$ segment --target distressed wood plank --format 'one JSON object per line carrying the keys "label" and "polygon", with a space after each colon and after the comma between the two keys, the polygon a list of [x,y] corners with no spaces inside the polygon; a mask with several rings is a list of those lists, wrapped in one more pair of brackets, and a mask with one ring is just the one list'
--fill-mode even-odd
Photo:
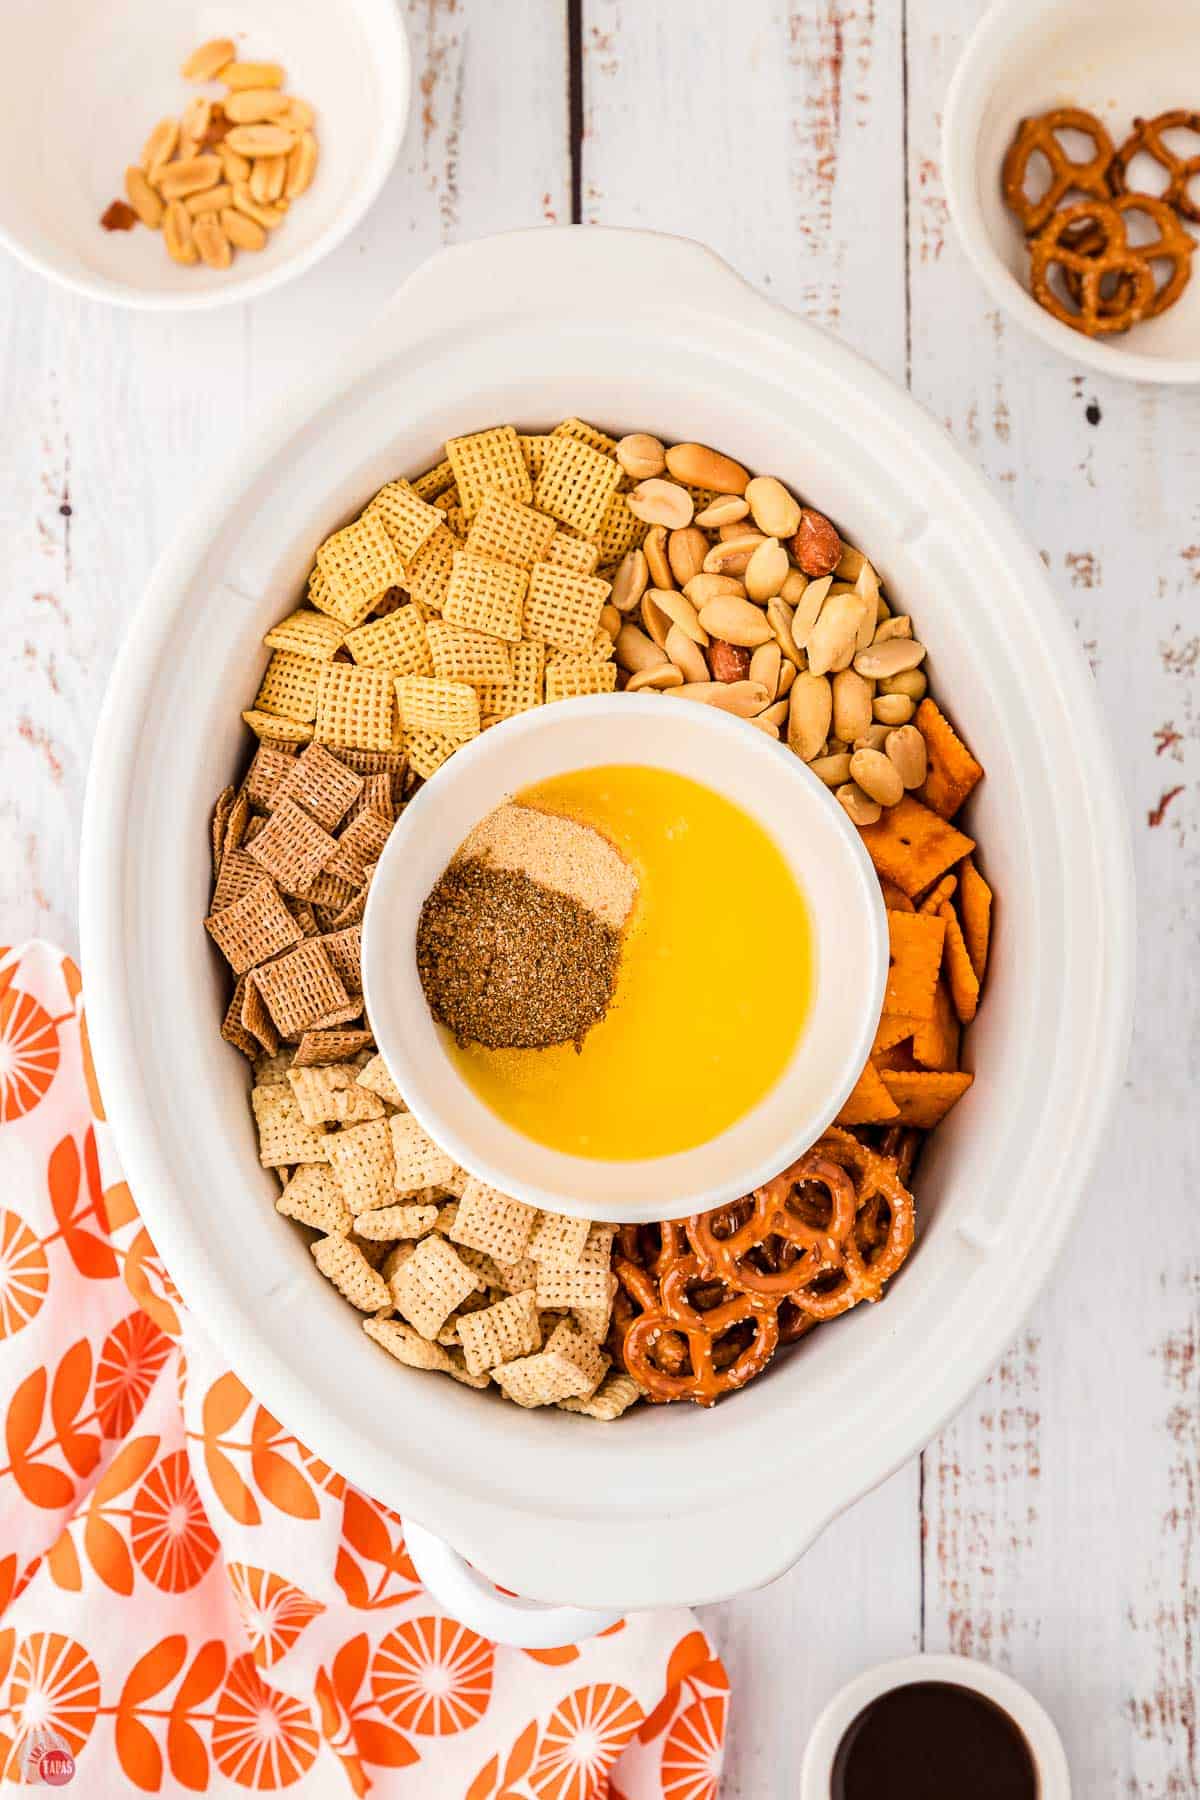
{"label": "distressed wood plank", "polygon": [[377,204],[345,244],[299,281],[249,306],[179,317],[124,312],[78,299],[44,283],[5,256],[0,262],[0,314],[9,324],[0,356],[0,402],[7,427],[0,437],[0,580],[6,603],[0,682],[0,942],[39,931],[75,948],[78,833],[91,735],[112,658],[156,556],[220,460],[310,368],[323,368],[370,326],[371,317],[411,270],[443,243],[570,215],[565,102],[565,20],[546,0],[511,0],[503,9],[453,0],[407,0],[415,73],[413,121],[398,164]]}
{"label": "distressed wood plank", "polygon": [[1082,1215],[1046,1296],[991,1378],[926,1455],[927,1643],[1000,1662],[1037,1691],[1061,1725],[1078,1793],[1153,1797],[1200,1792],[1195,1694],[1200,1686],[1200,1593],[1196,1568],[1199,1220],[1188,1199],[1200,1170],[1200,1136],[1194,1100],[1198,982],[1196,884],[1200,860],[1200,652],[1196,607],[1200,592],[1200,394],[1138,387],[1081,373],[996,313],[953,242],[941,191],[939,133],[944,90],[983,0],[941,0],[911,10],[909,34],[912,386],[1006,498],[1043,556],[1094,670],[1130,803],[1140,899],[1139,999],[1131,1071]]}

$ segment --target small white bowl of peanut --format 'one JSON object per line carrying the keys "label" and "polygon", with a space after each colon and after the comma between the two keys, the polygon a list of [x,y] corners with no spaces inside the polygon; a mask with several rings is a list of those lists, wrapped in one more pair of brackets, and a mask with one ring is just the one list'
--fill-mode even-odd
{"label": "small white bowl of peanut", "polygon": [[347,0],[334,22],[321,0],[241,0],[238,5],[145,5],[142,0],[41,0],[18,8],[0,92],[0,241],[36,271],[92,298],[149,310],[193,310],[254,298],[307,270],[345,237],[374,201],[397,156],[410,109],[410,60],[405,30],[394,0]]}

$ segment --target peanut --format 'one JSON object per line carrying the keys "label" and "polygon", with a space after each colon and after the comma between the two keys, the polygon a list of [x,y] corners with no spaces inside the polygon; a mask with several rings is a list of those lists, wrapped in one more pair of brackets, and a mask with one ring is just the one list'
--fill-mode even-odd
{"label": "peanut", "polygon": [[224,139],[235,153],[253,158],[287,155],[296,143],[296,134],[290,129],[278,123],[260,123],[235,126]]}
{"label": "peanut", "polygon": [[710,683],[686,684],[671,690],[675,697],[701,701],[744,718],[752,718],[764,709],[769,699],[760,685],[747,681],[724,683],[715,681]]}
{"label": "peanut", "polygon": [[617,665],[631,674],[659,666],[669,660],[664,649],[658,645],[636,626],[626,621],[615,638],[614,653]]}
{"label": "peanut", "polygon": [[836,789],[835,797],[856,826],[863,827],[876,823],[882,815],[882,806],[874,801],[852,780]]}
{"label": "peanut", "polygon": [[750,651],[743,646],[733,644],[721,639],[714,639],[709,646],[708,660],[713,680],[724,682],[739,682],[748,678],[752,660]]}
{"label": "peanut", "polygon": [[804,574],[817,579],[837,570],[842,551],[841,540],[831,522],[822,514],[810,508],[802,508],[798,525],[789,547],[794,560]]}
{"label": "peanut", "polygon": [[885,695],[904,695],[917,702],[923,698],[927,690],[927,677],[920,668],[902,671],[896,675],[884,678],[879,684],[880,692]]}
{"label": "peanut", "polygon": [[912,639],[912,623],[909,615],[891,615],[878,622],[873,641],[877,643],[900,637]]}
{"label": "peanut", "polygon": [[611,601],[620,613],[631,613],[639,604],[648,584],[649,576],[646,557],[642,549],[633,549],[625,555],[615,571],[612,581]]}
{"label": "peanut", "polygon": [[808,640],[818,620],[832,584],[832,577],[828,576],[808,583],[805,589],[794,604],[795,608],[792,624],[792,634],[797,650],[806,650]]}
{"label": "peanut", "polygon": [[777,695],[782,659],[781,651],[777,642],[771,641],[757,647],[751,656],[749,668],[749,679],[762,684],[773,698]]}
{"label": "peanut", "polygon": [[657,438],[647,433],[634,433],[624,437],[617,443],[615,453],[616,459],[626,474],[636,482],[661,476],[666,468],[664,445]]}
{"label": "peanut", "polygon": [[677,625],[672,624],[667,634],[665,646],[666,654],[681,673],[682,680],[691,683],[704,683],[710,679],[710,670],[697,644]]}
{"label": "peanut", "polygon": [[767,536],[783,540],[791,538],[800,526],[802,509],[799,504],[782,484],[775,477],[766,476],[753,478],[746,487],[745,496],[755,523]]}
{"label": "peanut", "polygon": [[723,539],[709,550],[703,563],[703,572],[739,576],[744,575],[753,552],[763,540],[760,533],[744,534],[739,531],[739,535]]}
{"label": "peanut", "polygon": [[686,443],[673,446],[666,451],[666,467],[675,480],[724,494],[743,495],[749,480],[749,472],[732,459],[698,443]]}
{"label": "peanut", "polygon": [[282,199],[287,172],[288,157],[279,155],[258,158],[253,164],[249,185],[252,196],[259,204],[269,205]]}
{"label": "peanut", "polygon": [[[655,613],[665,616],[668,623],[678,626],[693,642],[702,647],[707,645],[708,637],[699,620],[695,607],[684,594],[671,590],[649,589],[643,599],[643,617],[648,619],[648,615]],[[652,631],[651,635],[659,642],[657,634]]]}
{"label": "peanut", "polygon": [[184,79],[196,81],[209,81],[235,57],[235,43],[227,38],[217,38],[204,43],[191,53],[181,66],[180,72]]}
{"label": "peanut", "polygon": [[750,600],[762,603],[778,594],[788,573],[788,554],[776,538],[768,537],[756,547],[747,564],[745,575],[746,592]]}
{"label": "peanut", "polygon": [[603,607],[600,614],[598,625],[608,636],[614,640],[621,627],[621,615],[617,608],[610,602]]}
{"label": "peanut", "polygon": [[203,261],[211,268],[225,270],[232,264],[232,247],[219,218],[210,212],[195,219],[192,227],[193,239]]}
{"label": "peanut", "polygon": [[179,138],[178,120],[168,117],[159,121],[148,136],[139,159],[140,167],[152,182],[156,181],[162,166],[168,162],[175,151]]}
{"label": "peanut", "polygon": [[126,169],[124,185],[127,199],[143,225],[155,230],[161,226],[164,210],[163,201],[150,182],[142,168],[137,165],[131,165]]}
{"label": "peanut", "polygon": [[792,609],[781,596],[774,596],[766,602],[766,618],[788,667],[795,669],[802,667],[806,660],[803,652],[796,647],[793,636],[793,620]]}
{"label": "peanut", "polygon": [[216,186],[223,172],[220,160],[216,155],[202,154],[169,164],[163,169],[159,186],[164,200],[183,199],[192,194]]}
{"label": "peanut", "polygon": [[659,525],[673,531],[682,529],[691,523],[694,507],[692,498],[685,488],[672,481],[652,477],[639,483],[627,497],[628,508],[638,519],[651,525]]}
{"label": "peanut", "polygon": [[647,562],[650,579],[655,587],[662,589],[671,589],[675,583],[670,565],[668,551],[668,532],[665,526],[654,526],[647,534],[642,546]]}
{"label": "peanut", "polygon": [[873,717],[878,721],[892,727],[904,725],[914,716],[915,704],[911,698],[902,694],[879,694],[873,702]]}
{"label": "peanut", "polygon": [[231,92],[224,101],[224,113],[232,124],[258,123],[275,121],[284,122],[289,116],[290,100],[276,88],[257,88]]}
{"label": "peanut", "polygon": [[788,742],[790,748],[806,762],[820,755],[829,732],[832,718],[832,688],[825,676],[805,671],[796,675],[789,696]]}
{"label": "peanut", "polygon": [[166,206],[163,222],[164,243],[171,258],[180,264],[193,265],[199,259],[193,237],[191,216],[184,202],[176,200]]}
{"label": "peanut", "polygon": [[284,71],[281,65],[271,62],[240,62],[231,59],[217,71],[216,77],[231,89],[278,88],[283,86]]}
{"label": "peanut", "polygon": [[182,203],[190,215],[195,216],[207,212],[218,211],[232,207],[233,189],[228,183],[222,183],[193,195]]}
{"label": "peanut", "polygon": [[749,512],[749,506],[745,499],[730,495],[719,497],[708,505],[704,510],[696,515],[694,523],[699,526],[713,530],[743,520]]}
{"label": "peanut", "polygon": [[833,731],[840,738],[851,742],[870,726],[872,714],[873,684],[850,668],[835,673],[832,680],[833,707],[832,714]]}
{"label": "peanut", "polygon": [[926,656],[925,646],[912,639],[894,638],[859,651],[854,660],[854,666],[859,673],[877,679],[884,679],[915,668]]}
{"label": "peanut", "polygon": [[[860,601],[852,592],[832,595],[826,600],[816,624],[808,634],[806,646],[810,669],[815,673],[835,672],[848,667],[854,657],[856,636],[860,618]],[[859,668],[859,674],[869,674],[871,670]]]}
{"label": "peanut", "polygon": [[774,635],[762,611],[748,601],[732,596],[718,596],[701,609],[698,623],[712,636],[751,649],[770,640]]}
{"label": "peanut", "polygon": [[730,595],[745,599],[746,590],[743,582],[736,577],[702,572],[689,580],[684,587],[685,594],[698,609],[720,595]]}
{"label": "peanut", "polygon": [[702,572],[704,558],[708,549],[708,541],[703,531],[693,525],[670,533],[668,541],[668,559],[677,584],[681,588],[686,588],[687,582]]}
{"label": "peanut", "polygon": [[851,779],[872,800],[881,806],[892,807],[903,797],[904,784],[898,769],[885,753],[877,749],[863,748],[852,753],[850,764]]}
{"label": "peanut", "polygon": [[646,689],[663,690],[681,686],[684,679],[681,670],[668,660],[653,668],[641,670],[630,677],[626,684],[625,692],[634,692]]}
{"label": "peanut", "polygon": [[832,788],[840,787],[850,780],[850,754],[843,752],[813,759],[808,765],[813,772],[826,785]]}
{"label": "peanut", "polygon": [[904,788],[908,790],[919,788],[925,780],[927,772],[927,752],[924,737],[915,726],[906,725],[889,733],[886,742],[886,754],[898,772]]}

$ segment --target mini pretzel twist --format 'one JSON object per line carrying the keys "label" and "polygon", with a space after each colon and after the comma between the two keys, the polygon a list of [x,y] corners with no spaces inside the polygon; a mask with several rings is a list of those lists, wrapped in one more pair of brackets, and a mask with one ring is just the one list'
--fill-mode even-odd
{"label": "mini pretzel twist", "polygon": [[[709,1407],[724,1394],[740,1388],[767,1366],[779,1342],[777,1307],[768,1300],[743,1291],[704,1309],[696,1305],[692,1292],[694,1284],[704,1282],[704,1272],[695,1257],[681,1257],[666,1270],[660,1282],[658,1302],[639,1314],[628,1328],[622,1345],[625,1368],[651,1400],[663,1402],[687,1399]],[[674,1371],[664,1366],[656,1351],[664,1338],[670,1343],[680,1337],[686,1346],[688,1366]],[[745,1327],[746,1344],[737,1343],[730,1361],[719,1357],[720,1346],[740,1327]]]}
{"label": "mini pretzel twist", "polygon": [[1172,129],[1189,131],[1200,137],[1200,112],[1177,109],[1160,114],[1149,120],[1135,116],[1133,132],[1114,153],[1109,174],[1111,189],[1116,196],[1128,193],[1128,166],[1139,153],[1148,154],[1168,175],[1168,185],[1157,197],[1190,221],[1200,222],[1200,201],[1192,197],[1190,181],[1200,173],[1200,150],[1188,158],[1182,156],[1163,141],[1163,133]]}
{"label": "mini pretzel twist", "polygon": [[[1156,316],[1176,301],[1189,280],[1195,241],[1166,203],[1149,195],[1127,194],[1108,201],[1084,201],[1058,212],[1031,244],[1031,286],[1034,297],[1052,315],[1091,338],[1123,331],[1141,320]],[[1148,242],[1130,244],[1125,215],[1141,213],[1152,221],[1159,235]],[[1073,312],[1051,284],[1051,272],[1058,267],[1078,310]],[[1161,287],[1156,286],[1153,262],[1168,261],[1171,273]]]}
{"label": "mini pretzel twist", "polygon": [[[1106,127],[1095,115],[1078,108],[1060,107],[1036,117],[1022,119],[1002,165],[1002,188],[1006,203],[1017,216],[1027,235],[1038,233],[1068,194],[1076,192],[1106,199],[1110,194],[1108,175],[1115,149]],[[1040,152],[1050,165],[1051,177],[1046,191],[1036,200],[1025,190],[1029,164],[1035,152]],[[1094,147],[1092,156],[1084,161],[1073,161],[1057,134],[1070,129],[1088,138]]]}

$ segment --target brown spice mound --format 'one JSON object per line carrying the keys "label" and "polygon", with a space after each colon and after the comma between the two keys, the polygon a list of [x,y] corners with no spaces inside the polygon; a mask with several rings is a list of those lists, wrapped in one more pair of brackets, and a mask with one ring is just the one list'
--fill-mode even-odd
{"label": "brown spice mound", "polygon": [[417,929],[417,965],[426,998],[434,1017],[451,1031],[460,1045],[473,1042],[488,1048],[541,1048],[573,1040],[579,1049],[586,1033],[604,1014],[613,996],[619,967],[620,933],[575,899],[547,887],[522,872],[495,867],[476,858],[458,858],[450,864],[424,902]]}

